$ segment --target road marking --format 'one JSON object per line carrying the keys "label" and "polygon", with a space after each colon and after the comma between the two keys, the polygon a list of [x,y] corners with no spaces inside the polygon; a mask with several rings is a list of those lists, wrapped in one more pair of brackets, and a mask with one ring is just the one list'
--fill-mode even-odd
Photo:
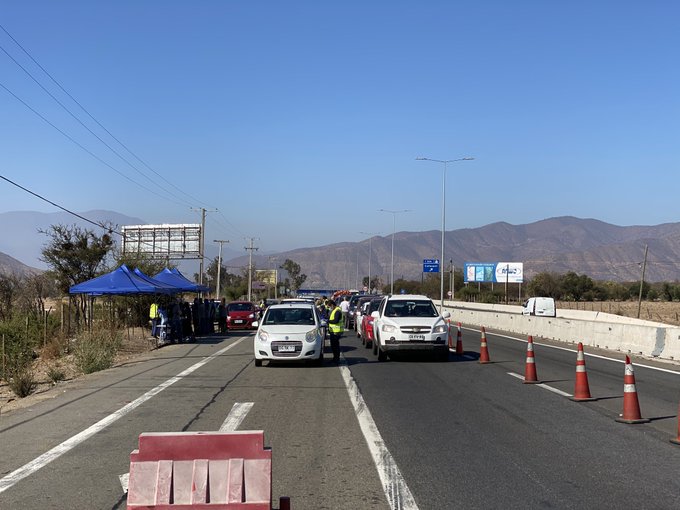
{"label": "road marking", "polygon": [[[541,387],[559,395],[566,397],[572,397],[572,395],[568,393],[562,391],[558,389],[543,383],[532,384],[535,386]],[[524,376],[516,373],[511,372],[507,372],[507,374],[517,378],[524,381]]]}
{"label": "road marking", "polygon": [[60,444],[4,477],[0,481],[0,493],[10,488],[18,482],[34,473],[57,458],[71,450],[115,422],[175,383],[179,381],[238,344],[247,337],[243,337],[235,342],[198,362],[180,373],[157,386],[130,403],[86,429]]}
{"label": "road marking", "polygon": [[[680,371],[647,365],[634,363],[635,366],[672,374],[676,375],[680,375]],[[614,362],[625,364],[625,360],[617,359],[601,355],[584,352],[585,356],[601,359]],[[534,345],[556,349],[570,352],[577,353],[577,350],[565,347],[562,347],[549,344],[541,343],[534,341]],[[525,343],[528,341],[526,340],[498,333],[489,333],[490,335],[513,340]],[[464,329],[471,331],[480,332],[477,329],[464,327]]]}
{"label": "road marking", "polygon": [[235,402],[229,414],[219,429],[220,432],[228,432],[237,430],[243,420],[255,404],[252,402],[245,402],[243,403]]}
{"label": "road marking", "polygon": [[418,510],[418,506],[397,465],[387,448],[381,436],[369,410],[357,386],[345,361],[339,367],[358,420],[361,429],[378,472],[389,506],[393,510]]}

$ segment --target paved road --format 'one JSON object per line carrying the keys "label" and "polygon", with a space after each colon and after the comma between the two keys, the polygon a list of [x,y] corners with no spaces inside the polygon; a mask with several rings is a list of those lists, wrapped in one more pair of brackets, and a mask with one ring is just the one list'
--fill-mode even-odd
{"label": "paved road", "polygon": [[[507,372],[523,374],[526,343],[489,333],[490,365],[477,364],[479,332],[465,329],[463,339],[469,357],[440,362],[426,359],[380,362],[349,333],[343,340],[346,367],[325,363],[323,367],[284,365],[253,367],[252,336],[235,334],[207,339],[197,344],[167,346],[138,361],[58,387],[54,397],[0,418],[0,508],[24,509],[71,508],[94,509],[125,508],[118,475],[128,472],[130,451],[135,448],[138,434],[145,431],[191,431],[219,429],[237,401],[254,403],[238,429],[262,429],[273,452],[274,499],[288,495],[295,509],[382,509],[399,507],[393,483],[386,496],[380,476],[395,477],[395,472],[379,462],[380,474],[363,434],[365,411],[369,411],[386,448],[401,473],[415,504],[404,498],[402,508],[622,508],[680,508],[680,449],[667,441],[676,436],[679,375],[635,366],[643,415],[654,420],[649,424],[631,426],[613,421],[622,408],[623,364],[589,356],[586,365],[595,402],[575,403],[542,387],[527,385]],[[570,394],[573,390],[575,351],[540,345],[536,345],[537,375],[549,386]],[[351,375],[365,404],[360,423],[343,375]],[[40,459],[39,470],[30,470],[33,459]]]}

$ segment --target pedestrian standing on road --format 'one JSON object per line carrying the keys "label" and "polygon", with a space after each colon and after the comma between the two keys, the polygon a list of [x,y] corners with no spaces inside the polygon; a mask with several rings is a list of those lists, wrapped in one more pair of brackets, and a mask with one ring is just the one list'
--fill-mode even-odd
{"label": "pedestrian standing on road", "polygon": [[345,296],[345,298],[341,301],[340,305],[344,327],[348,327],[348,314],[350,307],[349,296]]}
{"label": "pedestrian standing on road", "polygon": [[337,364],[340,360],[340,339],[344,330],[343,315],[341,308],[332,300],[329,301],[331,308],[328,324],[331,347],[333,355],[333,362]]}
{"label": "pedestrian standing on road", "polygon": [[222,297],[218,306],[218,325],[220,334],[227,334],[227,318],[228,312],[227,314],[226,299]]}
{"label": "pedestrian standing on road", "polygon": [[158,304],[155,300],[150,306],[149,315],[151,322],[151,333],[153,337],[158,337],[158,330],[159,316],[158,312],[159,308]]}

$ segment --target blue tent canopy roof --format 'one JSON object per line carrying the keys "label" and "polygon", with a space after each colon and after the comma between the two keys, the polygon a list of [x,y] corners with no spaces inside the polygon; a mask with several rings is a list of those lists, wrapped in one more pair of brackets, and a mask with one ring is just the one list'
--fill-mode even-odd
{"label": "blue tent canopy roof", "polygon": [[106,295],[152,294],[172,294],[182,292],[179,289],[170,287],[166,285],[162,286],[158,283],[142,278],[123,264],[118,268],[111,272],[106,274],[70,287],[69,293],[73,294]]}
{"label": "blue tent canopy roof", "polygon": [[211,289],[208,287],[192,282],[182,275],[180,271],[175,268],[170,269],[166,267],[164,270],[154,276],[153,279],[174,286],[184,292],[207,292]]}

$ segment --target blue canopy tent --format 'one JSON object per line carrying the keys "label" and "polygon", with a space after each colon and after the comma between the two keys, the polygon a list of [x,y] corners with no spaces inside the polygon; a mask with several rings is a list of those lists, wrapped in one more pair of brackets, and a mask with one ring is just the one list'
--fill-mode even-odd
{"label": "blue canopy tent", "polygon": [[112,295],[149,294],[174,294],[182,291],[179,288],[151,281],[148,277],[144,278],[140,276],[123,264],[118,268],[111,272],[87,281],[71,286],[69,290],[69,294],[86,294],[91,296]]}
{"label": "blue canopy tent", "polygon": [[173,286],[184,292],[209,292],[209,287],[192,282],[185,277],[175,268],[172,269],[166,268],[164,270],[153,276],[153,279]]}
{"label": "blue canopy tent", "polygon": [[135,275],[143,279],[148,282],[161,288],[165,288],[173,291],[171,293],[179,293],[184,291],[180,287],[158,280],[147,275],[138,268],[135,268],[133,271]]}

